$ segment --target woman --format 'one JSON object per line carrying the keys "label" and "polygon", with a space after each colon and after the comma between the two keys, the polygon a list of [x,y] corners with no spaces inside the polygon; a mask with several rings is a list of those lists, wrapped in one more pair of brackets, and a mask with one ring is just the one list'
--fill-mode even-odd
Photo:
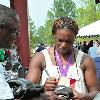
{"label": "woman", "polygon": [[26,77],[26,78],[30,80],[34,83],[39,83],[43,85],[44,85],[45,92],[46,91],[53,91],[57,85],[64,85],[73,89],[74,96],[73,99],[92,100],[97,93],[98,93],[97,86],[97,82],[95,66],[92,59],[91,59],[89,55],[82,53],[84,52],[79,51],[73,47],[73,44],[76,36],[78,32],[78,26],[75,21],[68,17],[62,17],[55,20],[55,21],[52,28],[52,32],[55,42],[54,47],[51,47],[40,52],[35,54],[30,63],[30,65],[28,73]]}

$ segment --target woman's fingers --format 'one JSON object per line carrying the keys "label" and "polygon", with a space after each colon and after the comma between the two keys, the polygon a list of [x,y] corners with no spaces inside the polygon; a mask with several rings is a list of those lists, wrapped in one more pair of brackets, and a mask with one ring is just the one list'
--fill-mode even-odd
{"label": "woman's fingers", "polygon": [[58,80],[57,82],[56,78],[52,77],[50,79],[49,77],[46,81],[44,87],[46,92],[47,91],[53,91],[57,85]]}
{"label": "woman's fingers", "polygon": [[54,84],[45,84],[46,90],[47,90],[51,91],[55,89],[56,85]]}

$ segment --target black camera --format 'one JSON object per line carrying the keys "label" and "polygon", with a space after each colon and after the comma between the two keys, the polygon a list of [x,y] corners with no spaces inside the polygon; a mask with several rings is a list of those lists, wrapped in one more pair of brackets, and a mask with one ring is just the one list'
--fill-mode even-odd
{"label": "black camera", "polygon": [[56,94],[64,98],[64,100],[68,100],[74,96],[73,92],[71,88],[67,87],[64,85],[59,85],[55,88],[55,92],[58,93]]}

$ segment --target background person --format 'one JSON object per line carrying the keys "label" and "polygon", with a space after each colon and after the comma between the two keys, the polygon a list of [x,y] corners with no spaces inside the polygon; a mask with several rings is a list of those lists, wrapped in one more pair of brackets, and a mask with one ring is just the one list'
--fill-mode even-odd
{"label": "background person", "polygon": [[55,20],[55,21],[52,28],[52,33],[55,41],[54,46],[47,49],[45,49],[41,52],[36,53],[32,59],[30,63],[30,65],[28,73],[26,77],[26,78],[34,83],[38,83],[39,84],[44,85],[45,92],[46,91],[54,91],[56,86],[59,85],[64,85],[73,89],[74,96],[73,99],[86,100],[92,100],[98,92],[97,82],[95,66],[93,61],[89,55],[85,54],[81,51],[79,51],[73,47],[73,44],[76,36],[78,32],[78,26],[75,21],[68,17],[62,17]]}
{"label": "background person", "polygon": [[82,50],[84,53],[88,53],[88,46],[86,42],[87,41],[84,41],[82,46]]}
{"label": "background person", "polygon": [[88,53],[92,58],[100,57],[99,56],[97,53],[98,47],[99,49],[100,44],[98,40],[97,39],[93,46],[89,48]]}
{"label": "background person", "polygon": [[99,40],[99,45],[97,51],[98,56],[100,57],[100,42]]}
{"label": "background person", "polygon": [[[92,50],[93,49],[93,51],[91,51],[91,55],[93,55],[94,58],[93,59],[96,66],[96,74],[97,74],[98,84],[100,90],[100,41],[96,40],[96,42],[95,42],[95,46],[92,47],[90,47],[90,50]],[[94,56],[93,54],[95,54]],[[93,48],[93,47],[95,47]],[[92,53],[93,53],[93,54]]]}
{"label": "background person", "polygon": [[37,47],[35,51],[36,52],[34,53],[39,52],[45,49],[47,47],[42,43],[40,43]]}
{"label": "background person", "polygon": [[[2,48],[6,49],[10,48],[12,43],[13,39],[15,39],[18,34],[18,26],[19,28],[18,20],[18,16],[16,12],[12,9],[0,4],[0,48]],[[1,63],[0,61],[0,100],[6,100],[15,98],[13,96],[13,95],[12,91],[9,86],[6,80],[5,72],[6,74],[6,72],[2,64],[3,62]]]}

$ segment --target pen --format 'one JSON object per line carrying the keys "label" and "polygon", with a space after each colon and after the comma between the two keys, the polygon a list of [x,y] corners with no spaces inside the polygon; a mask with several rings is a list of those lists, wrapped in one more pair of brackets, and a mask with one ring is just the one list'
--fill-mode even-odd
{"label": "pen", "polygon": [[49,78],[50,78],[50,75],[46,68],[44,68],[45,71]]}

